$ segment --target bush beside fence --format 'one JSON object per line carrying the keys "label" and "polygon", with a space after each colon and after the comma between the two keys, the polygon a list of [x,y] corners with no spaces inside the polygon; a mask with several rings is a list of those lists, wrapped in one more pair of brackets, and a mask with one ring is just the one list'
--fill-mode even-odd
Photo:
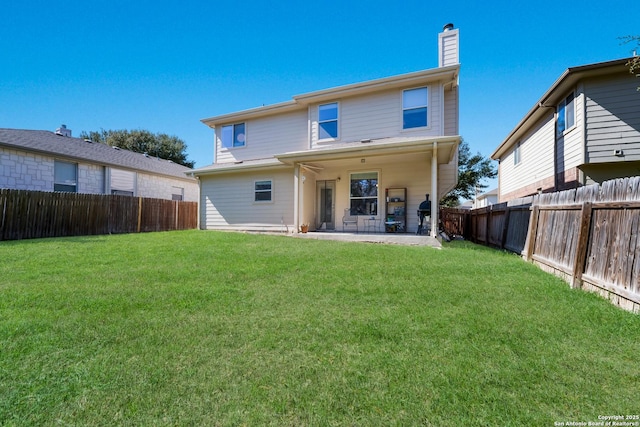
{"label": "bush beside fence", "polygon": [[192,229],[197,228],[197,202],[190,202],[112,195],[86,194],[0,189],[0,241],[36,238],[160,231]]}

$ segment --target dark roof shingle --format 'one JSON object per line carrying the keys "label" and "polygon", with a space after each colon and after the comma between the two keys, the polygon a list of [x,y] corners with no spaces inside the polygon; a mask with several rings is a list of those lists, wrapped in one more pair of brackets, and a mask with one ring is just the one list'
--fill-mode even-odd
{"label": "dark roof shingle", "polygon": [[168,160],[164,160],[123,149],[116,149],[103,143],[88,142],[80,138],[62,136],[50,131],[38,130],[27,130],[0,128],[0,146],[6,146],[31,152],[36,152],[47,155],[104,165],[147,172],[153,174],[185,179],[193,179],[185,174],[193,170]]}

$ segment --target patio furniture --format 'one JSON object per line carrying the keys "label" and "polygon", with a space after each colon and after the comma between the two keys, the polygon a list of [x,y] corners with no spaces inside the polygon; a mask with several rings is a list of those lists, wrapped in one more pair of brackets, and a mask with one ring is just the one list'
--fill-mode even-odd
{"label": "patio furniture", "polygon": [[345,227],[351,226],[355,226],[356,230],[356,233],[358,233],[358,216],[352,214],[350,209],[348,208],[344,210],[344,214],[342,219],[343,231],[344,232],[345,231]]}

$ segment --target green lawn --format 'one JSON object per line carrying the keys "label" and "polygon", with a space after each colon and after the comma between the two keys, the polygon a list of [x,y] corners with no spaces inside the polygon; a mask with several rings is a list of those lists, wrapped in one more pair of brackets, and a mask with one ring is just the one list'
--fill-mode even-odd
{"label": "green lawn", "polygon": [[326,241],[264,235],[189,231],[177,232],[0,242],[0,425],[94,425],[459,426],[553,426],[555,422],[598,421],[598,416],[640,414],[640,317],[621,310],[594,295],[570,289],[567,284],[512,255],[458,241],[440,249]]}

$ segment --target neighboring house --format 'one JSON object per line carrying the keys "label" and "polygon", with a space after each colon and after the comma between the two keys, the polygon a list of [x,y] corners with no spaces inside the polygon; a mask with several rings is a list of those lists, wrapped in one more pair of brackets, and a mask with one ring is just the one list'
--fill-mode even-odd
{"label": "neighboring house", "polygon": [[498,189],[494,189],[487,192],[478,195],[473,203],[473,209],[479,208],[486,207],[490,205],[497,204],[498,202]]}
{"label": "neighboring house", "polygon": [[473,203],[475,203],[471,200],[468,200],[455,207],[455,209],[462,209],[469,210],[473,209]]}
{"label": "neighboring house", "polygon": [[499,161],[499,198],[500,202],[537,193],[565,190],[616,178],[640,175],[640,93],[637,89],[640,82],[625,65],[629,59],[623,59],[586,65],[567,69],[527,114],[493,153],[491,158]]}
{"label": "neighboring house", "polygon": [[[359,230],[384,231],[386,188],[406,188],[407,231],[416,232],[418,224],[417,208],[428,192],[436,202],[457,184],[457,149],[460,142],[458,120],[459,33],[449,24],[439,36],[439,66],[433,69],[337,87],[296,96],[290,101],[201,120],[215,130],[215,164],[192,171],[200,180],[200,228],[217,229],[297,232],[301,224],[309,224],[309,230],[342,230],[345,210],[357,216]],[[437,225],[437,214],[431,218]]]}
{"label": "neighboring house", "polygon": [[0,188],[45,191],[57,191],[100,194],[115,194],[189,201],[198,201],[198,184],[196,179],[187,175],[192,169],[166,160],[73,137],[70,130],[64,125],[55,132],[39,130],[0,129]]}

